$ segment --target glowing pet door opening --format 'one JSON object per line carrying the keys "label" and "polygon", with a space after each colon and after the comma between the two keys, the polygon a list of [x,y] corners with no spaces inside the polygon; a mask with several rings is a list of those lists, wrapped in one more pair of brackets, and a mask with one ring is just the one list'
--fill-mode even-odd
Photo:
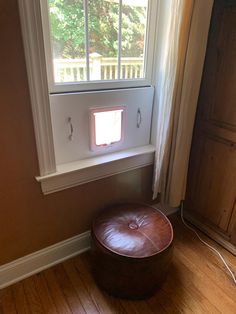
{"label": "glowing pet door opening", "polygon": [[90,113],[91,133],[90,140],[91,138],[91,150],[99,150],[105,147],[116,146],[122,143],[124,139],[124,114],[125,106],[114,106],[116,107],[99,108],[91,109]]}

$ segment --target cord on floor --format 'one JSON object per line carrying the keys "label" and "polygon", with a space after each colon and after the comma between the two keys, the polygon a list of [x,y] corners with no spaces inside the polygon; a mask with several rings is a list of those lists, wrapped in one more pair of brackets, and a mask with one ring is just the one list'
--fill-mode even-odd
{"label": "cord on floor", "polygon": [[221,260],[231,276],[233,280],[234,284],[236,284],[236,277],[228,264],[225,259],[219,251],[202,239],[198,233],[190,226],[186,223],[183,214],[183,200],[181,203],[180,213],[181,215],[181,219],[184,225],[193,232],[195,233],[195,234],[202,243],[204,244],[218,256]]}

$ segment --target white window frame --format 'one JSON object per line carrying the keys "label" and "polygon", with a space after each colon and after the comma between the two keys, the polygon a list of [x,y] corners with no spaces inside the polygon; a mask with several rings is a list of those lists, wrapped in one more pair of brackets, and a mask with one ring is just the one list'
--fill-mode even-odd
{"label": "white window frame", "polygon": [[[153,164],[155,148],[152,144],[148,145],[110,154],[59,166],[56,165],[50,109],[49,94],[47,74],[47,67],[45,55],[44,41],[42,23],[40,0],[29,1],[27,0],[18,0],[25,53],[27,70],[33,116],[40,175],[36,178],[41,184],[43,193],[47,194],[58,191],[81,184],[127,171]],[[150,0],[153,14],[152,23],[157,24],[157,7],[160,0]],[[152,54],[150,66],[154,68],[153,61],[154,54]],[[155,77],[156,72],[151,75]],[[124,86],[127,87],[126,82]]]}
{"label": "white window frame", "polygon": [[[49,89],[50,93],[67,92],[79,91],[94,90],[101,90],[119,88],[139,87],[150,86],[152,82],[153,63],[155,47],[156,24],[158,0],[149,0],[147,15],[147,21],[145,37],[144,69],[145,77],[138,79],[121,79],[111,80],[101,81],[103,80],[95,81],[86,81],[70,83],[54,83],[54,79],[52,57],[52,50],[50,36],[50,32],[49,17],[47,0],[40,0],[42,21],[44,37],[44,43],[46,55],[46,59]],[[88,52],[86,52],[86,58],[89,59]],[[121,31],[119,29],[119,38]],[[121,8],[122,3],[118,6]],[[85,4],[88,1],[84,0]],[[119,28],[122,26],[119,23]]]}

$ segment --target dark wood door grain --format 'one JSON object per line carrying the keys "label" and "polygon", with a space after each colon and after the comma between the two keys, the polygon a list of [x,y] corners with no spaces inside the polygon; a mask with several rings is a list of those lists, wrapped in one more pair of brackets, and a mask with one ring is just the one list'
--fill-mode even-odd
{"label": "dark wood door grain", "polygon": [[[198,109],[192,145],[190,160],[188,179],[186,201],[187,216],[196,224],[213,236],[217,240],[222,239],[221,243],[226,245],[230,250],[236,254],[236,233],[235,229],[236,221],[235,207],[236,191],[236,0],[216,0],[214,4],[209,34],[207,50],[201,87],[198,103]],[[228,247],[226,242],[230,243]]]}

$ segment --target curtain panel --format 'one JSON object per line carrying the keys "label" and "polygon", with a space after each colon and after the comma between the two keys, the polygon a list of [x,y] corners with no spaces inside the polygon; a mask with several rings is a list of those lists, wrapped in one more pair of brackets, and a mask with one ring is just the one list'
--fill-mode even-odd
{"label": "curtain panel", "polygon": [[186,182],[189,156],[190,152],[192,135],[197,103],[206,48],[209,25],[213,1],[211,0],[171,0],[169,13],[166,20],[166,37],[160,57],[160,68],[157,82],[158,86],[156,96],[156,102],[158,106],[156,121],[157,128],[156,137],[156,152],[154,168],[153,191],[153,199],[160,193],[161,203],[173,207],[178,207],[185,196]]}

